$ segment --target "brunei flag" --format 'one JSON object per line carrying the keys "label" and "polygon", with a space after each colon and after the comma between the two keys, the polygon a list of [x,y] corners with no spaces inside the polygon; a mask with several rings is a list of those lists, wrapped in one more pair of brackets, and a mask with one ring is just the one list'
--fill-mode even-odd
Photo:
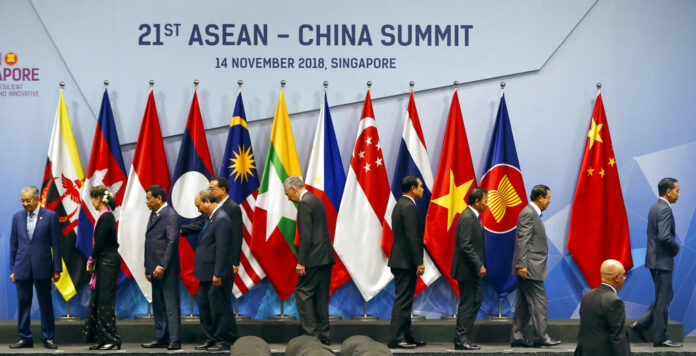
{"label": "brunei flag", "polygon": [[77,236],[78,217],[81,203],[80,190],[84,181],[84,176],[78,151],[75,142],[64,98],[64,91],[61,89],[48,151],[48,157],[43,178],[40,197],[41,207],[55,211],[58,216],[60,228],[63,235],[60,244],[60,248],[63,261],[63,269],[59,281],[55,283],[58,290],[66,301],[71,299],[79,288],[87,282],[89,278],[85,270],[86,260],[79,250],[75,248]]}
{"label": "brunei flag", "polygon": [[284,193],[283,182],[288,176],[296,176],[301,177],[302,173],[300,167],[285,101],[282,89],[276,110],[262,178],[254,214],[251,250],[266,274],[281,300],[286,300],[294,291],[297,280],[295,269],[297,262],[297,250],[294,245],[297,210],[295,204],[288,200]]}

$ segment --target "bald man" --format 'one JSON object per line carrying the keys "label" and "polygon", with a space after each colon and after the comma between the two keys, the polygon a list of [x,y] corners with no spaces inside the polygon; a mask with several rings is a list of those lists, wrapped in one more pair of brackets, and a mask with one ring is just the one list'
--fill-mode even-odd
{"label": "bald man", "polygon": [[601,285],[583,296],[580,308],[580,327],[578,337],[578,344],[574,354],[579,355],[630,355],[631,351],[625,324],[625,313],[624,302],[618,297],[617,293],[623,286],[625,279],[625,269],[619,261],[609,259],[603,262],[600,269],[602,281]]}

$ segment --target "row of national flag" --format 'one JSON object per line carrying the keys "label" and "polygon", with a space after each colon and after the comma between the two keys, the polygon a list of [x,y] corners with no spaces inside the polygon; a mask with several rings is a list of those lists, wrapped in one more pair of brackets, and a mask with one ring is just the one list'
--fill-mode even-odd
{"label": "row of national flag", "polygon": [[[457,91],[452,96],[437,173],[433,174],[413,93],[409,98],[395,169],[390,187],[369,89],[365,99],[348,171],[344,171],[326,93],[322,100],[305,178],[306,188],[324,202],[337,262],[331,276],[331,293],[352,278],[366,302],[377,295],[392,278],[387,262],[393,240],[391,225],[391,211],[401,194],[399,181],[407,175],[417,175],[423,183],[424,194],[417,204],[424,223],[424,262],[427,270],[418,280],[416,295],[443,275],[457,294],[457,284],[450,276],[456,221],[467,205],[468,191],[479,185],[489,190],[489,206],[480,216],[487,231],[486,250],[487,278],[501,299],[516,287],[516,279],[510,274],[517,216],[527,203],[527,199],[504,94],[500,101],[482,178],[476,179]],[[64,271],[56,286],[67,301],[87,282],[84,265],[92,250],[92,233],[96,212],[89,198],[89,188],[104,184],[115,195],[118,205],[116,212],[122,269],[120,280],[133,278],[147,299],[151,301],[151,288],[144,275],[144,237],[149,213],[145,205],[145,188],[158,183],[169,192],[168,202],[179,215],[183,224],[193,223],[202,217],[193,204],[196,193],[207,188],[214,173],[196,90],[193,97],[173,176],[169,173],[154,95],[151,88],[129,173],[124,164],[108,93],[104,92],[87,173],[83,173],[61,89],[41,192],[41,206],[58,212],[64,238],[62,244]],[[244,230],[240,268],[235,278],[234,293],[238,298],[266,276],[283,301],[295,290],[297,254],[296,206],[285,197],[282,183],[287,176],[302,176],[283,89],[280,91],[262,175],[258,174],[241,93],[237,97],[219,173],[230,183],[229,197],[241,205]],[[589,285],[595,288],[599,283],[599,263],[608,258],[618,259],[629,269],[632,265],[627,219],[602,99],[598,94],[587,139],[571,214],[568,249]],[[197,239],[195,235],[180,238],[181,278],[190,295],[197,293],[198,285],[193,274],[193,258]]]}

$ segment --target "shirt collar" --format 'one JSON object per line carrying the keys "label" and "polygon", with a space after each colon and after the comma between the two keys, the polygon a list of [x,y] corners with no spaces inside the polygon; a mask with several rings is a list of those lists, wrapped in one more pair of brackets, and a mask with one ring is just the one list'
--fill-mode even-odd
{"label": "shirt collar", "polygon": [[615,294],[617,293],[616,289],[614,287],[607,283],[603,282],[602,285],[605,285],[609,287],[613,290]]}
{"label": "shirt collar", "polygon": [[212,220],[212,218],[217,210],[220,209],[221,205],[221,204],[218,203],[217,207],[214,209],[209,218],[210,219]]}
{"label": "shirt collar", "polygon": [[36,205],[38,206],[31,212],[33,212],[35,217],[38,216],[39,210],[40,209],[40,205]]}
{"label": "shirt collar", "polygon": [[163,209],[167,206],[167,205],[166,201],[155,213],[157,214],[155,215],[159,215],[159,214],[162,210]]}
{"label": "shirt collar", "polygon": [[468,207],[472,210],[477,218],[479,217],[479,212],[470,205]]}
{"label": "shirt collar", "polygon": [[218,202],[218,206],[221,206],[229,197],[229,195],[226,196],[226,197]]}
{"label": "shirt collar", "polygon": [[658,198],[666,202],[671,209],[671,205],[669,201],[663,197]]}
{"label": "shirt collar", "polygon": [[302,199],[307,192],[308,194],[308,189],[307,191],[306,188],[300,196],[300,200],[302,200]]}
{"label": "shirt collar", "polygon": [[536,211],[537,215],[541,216],[541,211],[539,207],[533,202],[530,202],[530,204],[534,209]]}
{"label": "shirt collar", "polygon": [[403,196],[409,198],[414,204],[415,206],[416,204],[415,198],[414,200],[413,198],[409,196],[404,194]]}

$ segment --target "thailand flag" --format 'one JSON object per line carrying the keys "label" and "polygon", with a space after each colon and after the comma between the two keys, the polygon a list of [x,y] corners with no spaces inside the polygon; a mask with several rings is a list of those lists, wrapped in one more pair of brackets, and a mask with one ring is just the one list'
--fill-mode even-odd
{"label": "thailand flag", "polygon": [[[431,190],[434,180],[424,138],[416,108],[413,92],[411,90],[399,152],[391,187],[392,193],[397,200],[403,195],[401,188],[401,182],[404,177],[412,175],[420,178],[423,184],[423,197],[416,202],[420,215],[421,226],[425,226],[425,219],[431,195]],[[424,248],[423,262],[425,266],[425,273],[418,278],[415,294],[418,294],[441,276],[440,272]],[[390,255],[393,239],[392,234],[383,234],[382,247],[386,255]]]}
{"label": "thailand flag", "polygon": [[[114,119],[107,90],[105,90],[103,96],[91,153],[85,181],[81,193],[82,199],[78,222],[78,227],[76,247],[85,258],[89,258],[93,249],[92,239],[95,218],[99,215],[90,200],[90,188],[103,185],[114,195],[118,207],[113,212],[118,224],[119,214],[124,196],[127,179],[126,172]],[[118,281],[119,285],[128,278],[132,278],[126,264],[121,262],[122,271],[119,275]]]}
{"label": "thailand flag", "polygon": [[[195,196],[202,190],[208,189],[213,170],[198,101],[196,89],[193,97],[172,180],[174,182],[169,197],[170,204],[179,216],[182,225],[194,223],[202,218],[194,203]],[[194,258],[198,233],[179,239],[179,250],[181,261],[181,278],[190,295],[195,295],[198,290],[198,283],[194,275]]]}
{"label": "thailand flag", "polygon": [[[327,100],[325,92],[319,115],[307,171],[305,177],[306,188],[322,200],[325,207],[330,235],[333,243],[336,227],[336,221],[346,179]],[[336,263],[332,270],[330,288],[330,294],[349,280],[350,276],[344,265],[335,251]],[[296,236],[295,246],[299,248],[299,240]]]}

